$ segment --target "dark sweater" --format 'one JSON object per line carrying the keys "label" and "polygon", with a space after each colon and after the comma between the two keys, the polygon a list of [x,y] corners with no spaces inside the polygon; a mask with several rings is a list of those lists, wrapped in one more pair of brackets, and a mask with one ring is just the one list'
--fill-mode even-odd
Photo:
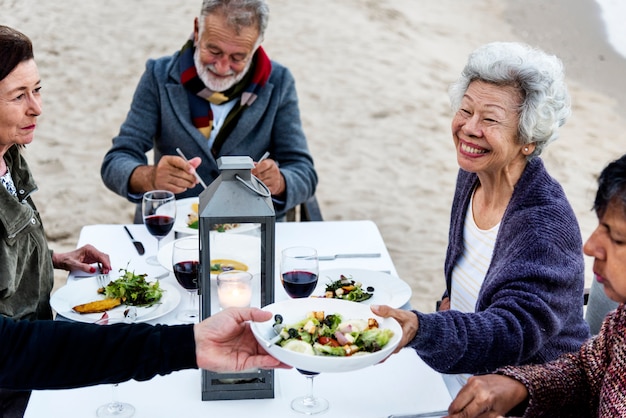
{"label": "dark sweater", "polygon": [[[561,187],[547,172],[541,160],[536,158],[529,163],[515,187],[511,200],[502,218],[491,262],[478,296],[475,313],[465,313],[451,310],[428,314],[418,313],[419,329],[415,338],[410,344],[427,364],[442,373],[486,373],[506,365],[542,363],[552,360],[564,353],[578,350],[590,333],[583,316],[584,267],[581,235],[575,215]],[[446,284],[449,293],[452,271],[463,251],[463,230],[466,211],[478,178],[475,174],[460,170],[452,208],[448,247],[445,265]]]}
{"label": "dark sweater", "polygon": [[588,340],[577,353],[566,354],[554,362],[540,366],[509,367],[499,370],[498,373],[507,375],[521,381],[529,390],[530,400],[523,417],[540,417],[583,418],[592,417],[613,418],[626,416],[626,308],[622,303],[616,311],[608,314],[598,335],[593,339]]}
{"label": "dark sweater", "polygon": [[133,379],[140,381],[149,379],[158,374],[163,375],[178,370],[196,368],[195,343],[192,325],[169,326],[141,324],[117,324],[105,326],[57,321],[15,321],[0,315],[0,388],[20,390],[37,389],[65,389],[105,383],[115,383]]}

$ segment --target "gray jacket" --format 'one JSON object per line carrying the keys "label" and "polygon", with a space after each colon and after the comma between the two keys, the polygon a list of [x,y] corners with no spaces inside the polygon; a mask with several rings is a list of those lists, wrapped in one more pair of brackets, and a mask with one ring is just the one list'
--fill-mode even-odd
{"label": "gray jacket", "polygon": [[17,146],[12,146],[4,156],[15,184],[19,199],[9,193],[5,187],[0,186],[0,233],[1,237],[0,248],[0,314],[19,319],[51,319],[52,315],[49,301],[54,279],[54,269],[42,222],[30,195],[38,189],[26,162],[21,155]]}
{"label": "gray jacket", "polygon": [[[196,171],[207,185],[219,175],[216,162],[205,138],[192,123],[186,91],[180,82],[179,67],[179,52],[174,55],[147,61],[146,70],[139,82],[128,115],[110,149],[105,156],[101,168],[101,176],[109,189],[135,203],[140,203],[141,196],[129,195],[128,184],[133,170],[139,166],[148,164],[146,152],[154,149],[154,164],[158,162],[162,155],[175,155],[178,146],[188,158],[199,156],[203,161]],[[294,79],[287,68],[273,61],[270,77],[253,104],[243,112],[236,126],[223,145],[219,155],[250,156],[255,162],[268,150],[271,158],[276,160],[285,179],[286,191],[283,202],[275,204],[277,218],[283,216],[287,210],[305,201],[314,194],[317,183],[317,176],[302,128]],[[202,185],[175,196],[181,198],[196,196],[202,192]]]}

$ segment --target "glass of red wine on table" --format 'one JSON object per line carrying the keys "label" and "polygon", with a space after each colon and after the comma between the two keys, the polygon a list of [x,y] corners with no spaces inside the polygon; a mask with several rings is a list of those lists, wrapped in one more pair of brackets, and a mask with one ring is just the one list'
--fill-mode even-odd
{"label": "glass of red wine on table", "polygon": [[[174,225],[176,214],[176,206],[175,195],[171,192],[163,190],[155,190],[144,193],[142,203],[142,209],[144,224],[150,234],[156,238],[158,242],[157,251],[158,252],[161,240],[170,233]],[[155,254],[146,259],[147,263],[153,265],[160,265],[160,264]]]}
{"label": "glass of red wine on table", "polygon": [[[280,267],[281,281],[286,292],[292,298],[305,298],[310,296],[313,292],[317,285],[319,272],[319,264],[317,252],[314,248],[306,247],[291,247],[283,250],[281,254],[281,262]],[[296,398],[292,401],[291,407],[294,411],[305,414],[310,415],[321,413],[328,409],[329,404],[326,399],[314,396],[314,377],[319,373],[296,369],[310,381],[308,394]]]}
{"label": "glass of red wine on table", "polygon": [[199,321],[199,310],[196,303],[197,299],[199,268],[199,240],[197,236],[193,236],[187,238],[179,239],[174,242],[172,254],[172,263],[174,274],[178,282],[189,294],[189,308],[178,313],[177,319],[181,321],[194,323]]}

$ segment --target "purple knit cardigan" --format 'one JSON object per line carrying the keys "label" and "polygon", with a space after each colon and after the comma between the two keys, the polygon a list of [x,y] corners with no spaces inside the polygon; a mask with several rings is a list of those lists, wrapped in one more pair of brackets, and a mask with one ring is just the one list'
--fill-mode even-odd
{"label": "purple knit cardigan", "polygon": [[[451,310],[428,314],[418,312],[419,328],[416,337],[409,343],[426,363],[441,373],[486,373],[506,365],[542,363],[555,359],[562,353],[576,351],[589,336],[589,329],[583,317],[584,266],[581,235],[575,215],[560,185],[547,172],[541,159],[535,158],[529,162],[517,184],[501,222],[491,262],[478,296],[475,313],[464,313]],[[475,174],[460,170],[453,202],[445,267],[446,285],[449,293],[452,271],[463,251],[463,224],[470,197],[479,180]]]}

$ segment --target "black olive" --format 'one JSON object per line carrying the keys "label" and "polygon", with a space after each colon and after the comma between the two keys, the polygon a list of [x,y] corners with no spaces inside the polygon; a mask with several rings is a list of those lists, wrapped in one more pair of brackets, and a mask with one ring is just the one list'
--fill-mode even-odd
{"label": "black olive", "polygon": [[282,315],[278,314],[277,313],[274,317],[275,323],[277,324],[281,324],[283,323],[283,319]]}
{"label": "black olive", "polygon": [[375,290],[374,287],[370,286],[368,286],[367,289],[368,292],[373,292]]}
{"label": "black olive", "polygon": [[294,328],[290,328],[288,331],[289,336],[290,338],[294,338],[298,337],[298,331]]}

